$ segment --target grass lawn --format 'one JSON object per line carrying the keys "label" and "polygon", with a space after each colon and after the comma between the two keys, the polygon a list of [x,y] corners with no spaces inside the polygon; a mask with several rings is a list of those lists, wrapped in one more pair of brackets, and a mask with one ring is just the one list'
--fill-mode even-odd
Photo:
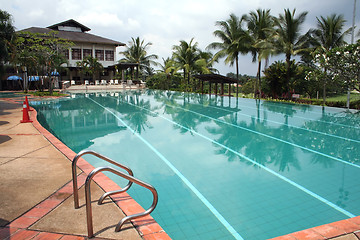
{"label": "grass lawn", "polygon": [[[347,94],[341,94],[343,95],[332,96],[327,98],[326,100],[329,101],[342,101],[346,102],[347,100]],[[360,93],[351,93],[350,95],[350,99],[351,103],[353,101],[359,101],[360,99]]]}

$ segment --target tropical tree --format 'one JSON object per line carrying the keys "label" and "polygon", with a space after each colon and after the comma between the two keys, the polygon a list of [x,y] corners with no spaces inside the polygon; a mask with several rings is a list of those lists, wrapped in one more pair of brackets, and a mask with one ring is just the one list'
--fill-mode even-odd
{"label": "tropical tree", "polygon": [[245,16],[245,20],[246,19],[251,42],[252,44],[251,51],[253,58],[253,62],[258,61],[258,68],[257,73],[259,92],[259,98],[261,95],[261,63],[262,59],[268,59],[271,54],[273,53],[272,40],[271,36],[273,35],[273,18],[270,13],[270,9],[264,10],[258,9],[255,11],[251,11],[248,16]]}
{"label": "tropical tree", "polygon": [[[4,70],[4,63],[9,60],[9,58],[10,44],[13,39],[15,35],[15,28],[13,24],[12,16],[8,13],[6,11],[0,10],[0,79]],[[0,82],[0,90],[2,89],[1,80]]]}
{"label": "tropical tree", "polygon": [[[56,31],[52,31],[44,34],[25,32],[21,32],[18,34],[14,43],[11,61],[13,65],[17,67],[26,68],[28,73],[36,75],[48,76],[50,78],[49,91],[52,95],[53,87],[53,81],[51,77],[51,73],[59,69],[60,65],[67,63],[67,60],[63,53],[65,49],[66,51],[74,44],[67,40],[59,38]],[[24,86],[24,90],[27,91],[28,86]]]}
{"label": "tropical tree", "polygon": [[[153,44],[150,42],[146,43],[138,37],[136,39],[132,38],[131,37],[132,41],[129,41],[129,46],[127,46],[125,51],[119,53],[124,55],[124,58],[121,59],[120,62],[137,63],[138,63],[141,71],[145,73],[146,70],[150,72],[151,65],[152,65],[156,66],[157,64],[154,60],[158,59],[158,55],[152,54],[148,55],[148,51],[147,49]],[[139,69],[137,69],[137,75],[137,79],[139,76]]]}
{"label": "tropical tree", "polygon": [[194,39],[193,37],[188,44],[185,40],[181,40],[179,45],[174,45],[173,48],[173,58],[175,62],[178,67],[179,68],[183,70],[183,75],[185,81],[187,78],[187,83],[190,84],[190,79],[191,73],[195,68],[195,62],[200,59],[199,51],[197,42],[193,43]]}
{"label": "tropical tree", "polygon": [[[215,25],[220,28],[213,33],[216,37],[220,38],[221,42],[213,42],[206,48],[211,49],[220,49],[214,56],[215,59],[225,57],[225,63],[231,66],[236,65],[236,70],[237,81],[239,77],[239,55],[248,53],[250,49],[250,38],[247,32],[243,27],[244,18],[238,18],[235,14],[231,14],[229,18],[225,21],[217,21]],[[238,97],[238,87],[237,87],[236,93]]]}
{"label": "tropical tree", "polygon": [[77,66],[82,68],[82,72],[86,74],[88,74],[92,76],[92,80],[95,81],[97,75],[98,77],[99,75],[103,70],[104,69],[102,64],[98,61],[98,59],[93,57],[89,55],[90,56],[85,57],[82,61],[77,62]]}
{"label": "tropical tree", "polygon": [[306,44],[305,37],[301,35],[301,26],[304,22],[307,14],[307,12],[302,12],[295,18],[295,8],[292,12],[288,9],[284,9],[284,14],[279,14],[279,18],[274,18],[275,31],[275,47],[278,53],[284,53],[286,58],[287,69],[286,80],[286,90],[289,91],[290,72],[291,60],[291,56],[297,55],[307,50]]}
{"label": "tropical tree", "polygon": [[166,81],[164,85],[165,85],[164,87],[165,89],[169,89],[169,87],[172,76],[174,76],[179,69],[176,65],[176,63],[173,59],[168,57],[169,58],[165,58],[167,59],[162,58],[163,62],[163,64],[159,64],[160,66],[160,70],[157,71],[166,75]]}
{"label": "tropical tree", "polygon": [[322,48],[328,51],[335,47],[339,47],[344,45],[346,43],[345,39],[346,35],[350,34],[352,28],[350,28],[345,31],[343,31],[346,21],[343,15],[332,14],[332,15],[326,17],[320,16],[320,18],[317,17],[317,28],[309,30],[311,37],[311,41],[312,45],[316,48]]}
{"label": "tropical tree", "polygon": [[[323,54],[329,51],[335,47],[343,46],[346,42],[344,39],[346,35],[348,35],[353,28],[349,28],[348,30],[344,31],[343,30],[346,21],[342,15],[333,14],[326,17],[321,16],[319,19],[317,16],[317,28],[309,30],[310,41],[314,49],[313,53],[319,54]],[[325,104],[326,98],[326,88],[328,79],[326,78],[326,74],[322,74],[324,78],[320,79],[323,81],[323,104]],[[327,69],[323,67],[322,72],[326,73]]]}

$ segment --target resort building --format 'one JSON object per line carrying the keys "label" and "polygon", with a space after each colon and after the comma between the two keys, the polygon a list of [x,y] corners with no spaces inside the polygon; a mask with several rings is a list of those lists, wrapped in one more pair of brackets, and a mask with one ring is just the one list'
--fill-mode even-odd
{"label": "resort building", "polygon": [[[21,32],[42,33],[48,33],[52,31],[58,31],[58,37],[68,40],[74,43],[74,44],[69,50],[65,52],[65,56],[67,57],[68,61],[67,67],[69,71],[63,71],[59,73],[62,81],[71,81],[72,84],[94,84],[102,80],[108,83],[110,79],[114,79],[117,62],[116,55],[116,47],[125,46],[124,43],[113,40],[88,33],[91,29],[72,19],[52,25],[46,28],[32,27],[21,30]],[[77,66],[77,62],[82,61],[86,56],[91,56],[97,58],[104,68],[104,70],[99,77],[99,79],[92,79],[92,76],[82,74],[81,68]],[[118,70],[122,70],[121,66],[119,66]]]}

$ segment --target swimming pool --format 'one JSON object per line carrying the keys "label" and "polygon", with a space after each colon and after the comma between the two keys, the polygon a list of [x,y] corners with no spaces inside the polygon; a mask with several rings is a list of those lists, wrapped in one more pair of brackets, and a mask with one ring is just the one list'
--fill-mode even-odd
{"label": "swimming pool", "polygon": [[[360,215],[360,185],[358,178],[360,171],[360,117],[359,113],[348,113],[342,109],[280,103],[247,99],[240,99],[164,91],[147,90],[104,93],[73,94],[70,98],[44,102],[34,102],[40,123],[49,130],[75,152],[85,149],[91,149],[129,166],[134,172],[136,177],[152,184],[159,191],[159,203],[152,215],[156,220],[173,239],[265,239]],[[127,192],[145,208],[151,204],[151,195],[145,190],[134,186]],[[105,164],[90,157],[85,158],[96,167]],[[109,175],[116,182],[122,185],[126,182]]]}

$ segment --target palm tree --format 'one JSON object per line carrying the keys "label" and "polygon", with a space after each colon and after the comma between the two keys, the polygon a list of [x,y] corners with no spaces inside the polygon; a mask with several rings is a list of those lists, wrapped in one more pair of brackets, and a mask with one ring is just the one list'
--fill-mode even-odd
{"label": "palm tree", "polygon": [[291,56],[297,55],[303,52],[307,49],[306,46],[306,42],[303,37],[300,33],[301,29],[301,26],[305,20],[307,12],[303,12],[297,17],[295,17],[295,13],[296,9],[295,8],[292,12],[288,9],[284,9],[284,14],[279,14],[279,18],[274,18],[275,30],[276,30],[275,37],[275,47],[279,53],[284,53],[286,57],[287,71],[286,83],[287,83],[286,89],[289,90],[288,85],[290,81],[290,74]]}
{"label": "palm tree", "polygon": [[[236,65],[237,86],[239,83],[239,54],[245,54],[249,52],[250,46],[250,39],[248,34],[246,30],[244,30],[242,25],[244,18],[239,19],[235,14],[231,14],[229,19],[225,21],[217,21],[215,24],[221,28],[213,33],[216,37],[220,38],[221,42],[215,42],[211,43],[208,47],[210,49],[219,49],[219,51],[215,54],[214,59],[225,57],[225,63],[231,66]],[[238,87],[236,93],[238,98]]]}
{"label": "palm tree", "polygon": [[273,33],[273,18],[270,14],[270,9],[264,10],[258,9],[255,11],[250,11],[249,16],[245,16],[247,23],[249,34],[251,36],[252,44],[252,49],[253,61],[258,61],[258,69],[257,73],[259,89],[259,98],[261,95],[261,63],[262,59],[268,59],[269,55],[272,53],[272,49],[271,36]]}
{"label": "palm tree", "polygon": [[191,73],[195,68],[195,62],[200,59],[199,51],[197,42],[193,43],[194,38],[192,38],[188,44],[185,40],[181,40],[179,45],[177,45],[173,46],[173,58],[176,63],[177,63],[178,67],[182,69],[183,71],[184,76],[184,80],[187,79],[188,84],[190,83],[190,79]]}
{"label": "palm tree", "polygon": [[[344,24],[345,26],[346,21],[342,15],[333,14],[325,18],[325,17],[321,16],[316,18],[317,20],[317,29],[309,29],[310,42],[314,47],[314,49],[324,53],[332,49],[332,48],[341,46],[347,43],[344,39],[346,35],[350,34],[352,27],[343,32]],[[323,102],[325,105],[326,97],[326,80],[324,77],[323,82]],[[323,69],[325,73],[328,70]]]}
{"label": "palm tree", "polygon": [[344,39],[346,35],[350,34],[352,27],[343,32],[343,29],[346,22],[343,15],[332,14],[332,15],[326,17],[320,16],[320,18],[317,17],[317,28],[309,31],[310,32],[313,46],[317,48],[323,48],[328,51],[335,47],[343,46],[346,42]]}
{"label": "palm tree", "polygon": [[82,71],[85,73],[89,74],[92,76],[92,80],[95,81],[96,76],[100,74],[103,70],[103,66],[102,65],[98,60],[98,59],[91,56],[88,56],[81,61],[77,62],[78,67],[82,67]]}
{"label": "palm tree", "polygon": [[[156,66],[157,64],[154,60],[158,59],[158,55],[152,54],[148,55],[147,49],[153,44],[150,42],[146,43],[138,37],[136,39],[132,38],[132,41],[129,42],[129,46],[127,46],[125,51],[119,53],[124,54],[124,58],[121,59],[120,62],[137,63],[139,64],[141,70],[145,70],[145,69],[149,70],[151,68],[151,64]],[[137,69],[137,79],[139,76],[139,69]]]}

